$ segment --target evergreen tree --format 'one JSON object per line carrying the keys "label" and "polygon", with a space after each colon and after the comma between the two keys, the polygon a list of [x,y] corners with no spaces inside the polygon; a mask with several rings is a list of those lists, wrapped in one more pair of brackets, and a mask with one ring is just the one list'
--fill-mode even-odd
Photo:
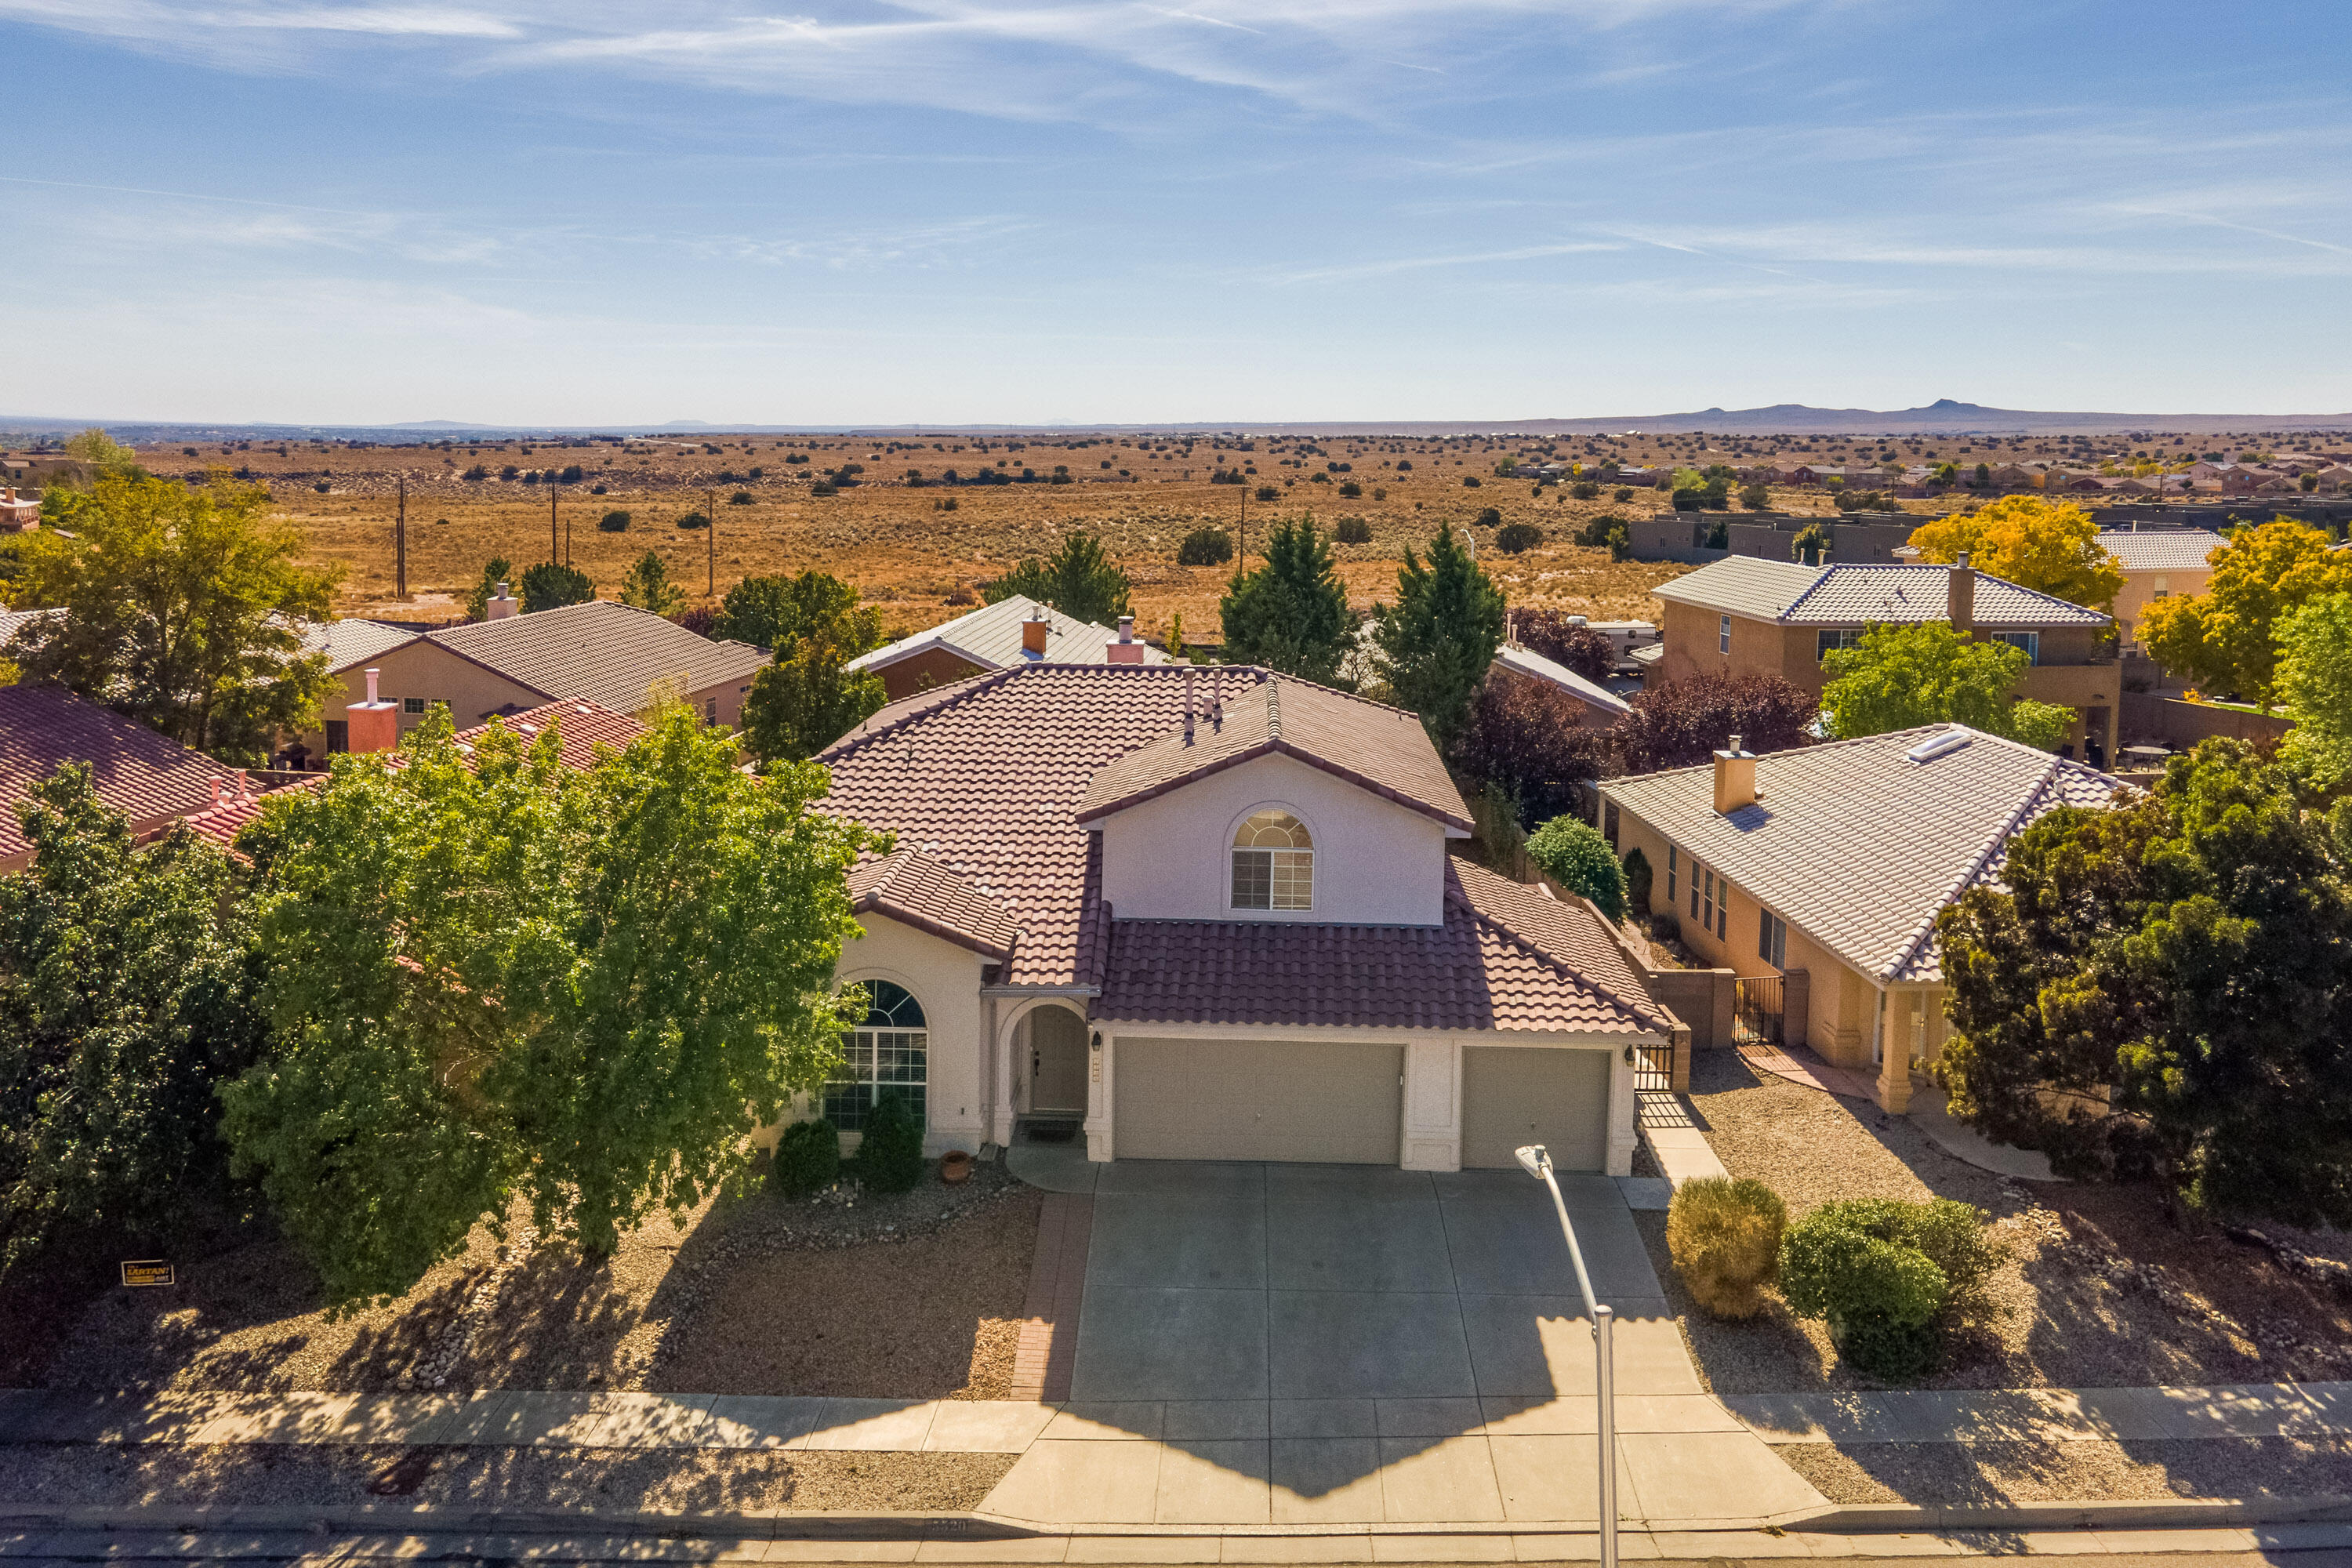
{"label": "evergreen tree", "polygon": [[1425,567],[1409,546],[1399,576],[1399,601],[1375,609],[1374,637],[1380,667],[1400,702],[1420,715],[1442,753],[1449,751],[1468,721],[1473,700],[1505,636],[1506,616],[1503,595],[1460,542],[1447,523],[1431,542]]}
{"label": "evergreen tree", "polygon": [[1130,579],[1110,561],[1093,535],[1073,532],[1050,557],[1026,557],[1003,576],[982,586],[982,598],[991,605],[1017,595],[1045,605],[1075,618],[1107,626],[1129,611]]}
{"label": "evergreen tree", "polygon": [[485,563],[479,581],[469,595],[467,601],[468,618],[478,622],[483,620],[487,614],[487,605],[496,593],[498,584],[503,583],[509,584],[511,595],[513,581],[509,561],[502,556],[494,556]]}
{"label": "evergreen tree", "polygon": [[543,562],[524,571],[519,591],[524,613],[532,613],[592,601],[596,597],[595,585],[586,574],[570,565]]}
{"label": "evergreen tree", "polygon": [[619,599],[623,605],[666,616],[669,616],[684,603],[686,594],[669,580],[665,563],[656,552],[649,550],[642,554],[623,584]]}
{"label": "evergreen tree", "polygon": [[1276,524],[1267,539],[1264,564],[1254,571],[1237,572],[1220,605],[1226,662],[1260,665],[1333,687],[1349,685],[1345,667],[1356,648],[1359,623],[1348,608],[1345,588],[1310,516]]}

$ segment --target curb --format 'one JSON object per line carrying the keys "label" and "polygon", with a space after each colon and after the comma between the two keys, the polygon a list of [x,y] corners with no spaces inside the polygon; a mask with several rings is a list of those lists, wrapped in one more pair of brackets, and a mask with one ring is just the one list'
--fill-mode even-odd
{"label": "curb", "polygon": [[2322,1494],[2253,1500],[2190,1499],[2032,1503],[1994,1506],[1889,1504],[1833,1505],[1827,1509],[1772,1517],[1769,1522],[1781,1528],[1831,1533],[1877,1533],[1890,1531],[1980,1531],[2214,1527],[2352,1521],[2352,1496]]}

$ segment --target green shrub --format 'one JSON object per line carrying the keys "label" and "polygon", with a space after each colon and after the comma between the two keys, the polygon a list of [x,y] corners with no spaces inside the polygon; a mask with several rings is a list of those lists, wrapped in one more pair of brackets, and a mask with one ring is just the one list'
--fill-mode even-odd
{"label": "green shrub", "polygon": [[1761,1288],[1777,1278],[1787,1214],[1780,1195],[1760,1180],[1723,1176],[1687,1181],[1672,1195],[1667,1224],[1667,1244],[1675,1269],[1695,1300],[1711,1315],[1741,1320],[1754,1315],[1762,1306]]}
{"label": "green shrub", "polygon": [[1474,520],[1474,526],[1484,529],[1501,527],[1504,521],[1499,508],[1488,507],[1481,510]]}
{"label": "green shrub", "polygon": [[604,512],[600,518],[597,525],[600,531],[616,532],[626,531],[632,522],[632,515],[628,510],[615,509]]}
{"label": "green shrub", "polygon": [[751,491],[739,489],[729,497],[729,505],[750,505],[754,503],[754,497]]}
{"label": "green shrub", "polygon": [[783,1129],[775,1151],[771,1181],[781,1196],[795,1199],[804,1197],[835,1183],[840,1172],[839,1132],[831,1121],[821,1118],[814,1121],[793,1122]]}
{"label": "green shrub", "polygon": [[1570,493],[1576,499],[1582,500],[1590,500],[1597,499],[1601,492],[1599,484],[1589,480],[1578,480],[1570,487]]}
{"label": "green shrub", "polygon": [[1371,530],[1369,521],[1361,517],[1351,516],[1339,519],[1335,529],[1335,538],[1340,543],[1366,544],[1371,542]]}
{"label": "green shrub", "polygon": [[811,495],[818,497],[830,497],[839,494],[837,484],[828,481],[817,481],[811,486]]}
{"label": "green shrub", "polygon": [[1360,484],[1353,479],[1347,479],[1340,483],[1338,492],[1343,498],[1354,499],[1360,498],[1362,491]]}
{"label": "green shrub", "polygon": [[709,526],[709,521],[706,515],[699,510],[689,512],[677,521],[676,527],[681,530],[699,530]]}
{"label": "green shrub", "polygon": [[1258,486],[1254,493],[1255,498],[1262,501],[1273,501],[1278,499],[1279,493],[1276,487],[1270,484]]}
{"label": "green shrub", "polygon": [[2000,1251],[1986,1239],[1981,1213],[1953,1199],[1915,1203],[1888,1199],[1863,1199],[1827,1204],[1788,1228],[1780,1255],[1781,1290],[1793,1312],[1824,1321],[1840,1352],[1863,1371],[1889,1379],[1915,1377],[1933,1367],[1940,1352],[1942,1321],[1948,1307],[1980,1286],[2000,1260]]}
{"label": "green shrub", "polygon": [[1528,840],[1528,854],[1540,868],[1569,891],[1590,898],[1612,921],[1622,919],[1626,906],[1626,880],[1623,868],[1599,831],[1578,817],[1561,815],[1542,825]]}
{"label": "green shrub", "polygon": [[1202,566],[1221,564],[1233,559],[1234,546],[1232,536],[1222,529],[1205,526],[1192,531],[1181,542],[1177,554],[1178,563],[1188,566]]}
{"label": "green shrub", "polygon": [[1654,871],[1642,850],[1637,847],[1629,850],[1623,858],[1622,865],[1625,877],[1629,909],[1637,913],[1647,913],[1651,907]]}
{"label": "green shrub", "polygon": [[1634,498],[1634,489],[1629,486],[1621,486],[1613,491],[1613,499],[1620,503],[1629,502]]}
{"label": "green shrub", "polygon": [[909,1191],[920,1179],[924,1169],[922,1121],[896,1090],[883,1090],[868,1116],[856,1159],[859,1180],[867,1187],[883,1194]]}
{"label": "green shrub", "polygon": [[1520,553],[1540,543],[1543,538],[1542,531],[1535,525],[1523,522],[1515,522],[1506,525],[1496,531],[1494,542],[1496,549],[1506,554]]}

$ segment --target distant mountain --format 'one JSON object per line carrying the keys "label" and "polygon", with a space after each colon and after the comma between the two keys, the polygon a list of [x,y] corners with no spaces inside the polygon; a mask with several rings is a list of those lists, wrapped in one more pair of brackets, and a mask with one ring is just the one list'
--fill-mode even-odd
{"label": "distant mountain", "polygon": [[455,420],[424,420],[392,424],[382,428],[399,430],[466,430],[485,431],[501,428],[494,426]]}

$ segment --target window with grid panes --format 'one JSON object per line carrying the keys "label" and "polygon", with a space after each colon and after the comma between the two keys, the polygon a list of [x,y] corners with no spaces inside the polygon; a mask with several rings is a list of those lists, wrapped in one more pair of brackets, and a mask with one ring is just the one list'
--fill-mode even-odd
{"label": "window with grid panes", "polygon": [[874,980],[863,982],[870,1001],[866,1019],[844,1041],[844,1061],[824,1091],[824,1115],[841,1131],[862,1131],[880,1093],[895,1089],[922,1124],[927,1125],[928,1024],[921,1005],[905,989],[888,981]]}
{"label": "window with grid panes", "polygon": [[1242,910],[1312,910],[1313,847],[1308,831],[1296,817],[1276,809],[1255,813],[1237,829],[1232,853],[1232,907]]}

